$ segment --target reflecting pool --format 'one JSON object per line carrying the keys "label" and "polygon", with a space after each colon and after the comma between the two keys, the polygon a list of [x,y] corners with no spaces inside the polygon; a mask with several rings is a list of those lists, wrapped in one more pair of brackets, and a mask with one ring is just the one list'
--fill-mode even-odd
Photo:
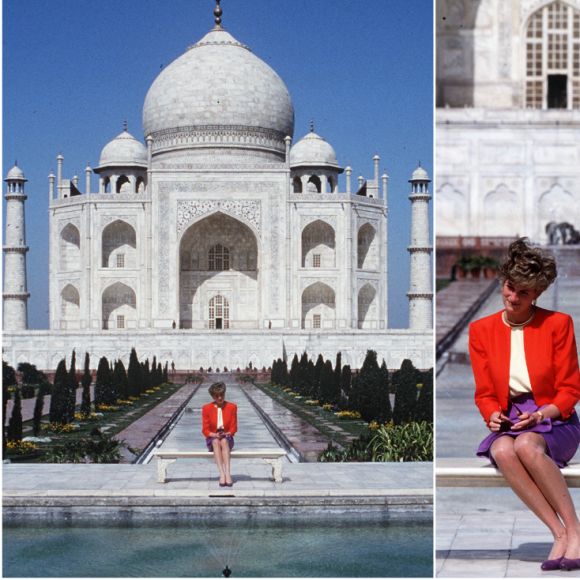
{"label": "reflecting pool", "polygon": [[54,527],[3,527],[3,577],[221,577],[226,564],[232,571],[232,578],[239,577],[433,577],[433,529],[431,523],[375,523],[346,525],[342,523],[289,524],[279,525],[235,522],[231,525],[186,527],[139,527],[121,528],[77,527],[62,528]]}

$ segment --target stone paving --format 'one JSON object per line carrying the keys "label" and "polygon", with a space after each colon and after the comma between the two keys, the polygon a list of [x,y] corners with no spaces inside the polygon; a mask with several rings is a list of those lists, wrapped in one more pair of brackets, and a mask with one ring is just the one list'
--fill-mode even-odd
{"label": "stone paving", "polygon": [[[521,502],[509,488],[448,488],[438,487],[436,493],[436,575],[440,577],[536,577],[562,574],[541,571],[539,566],[551,549],[551,534]],[[480,442],[489,433],[473,401],[475,386],[468,357],[468,327],[466,326],[446,356],[439,362],[436,383],[436,457],[472,458]],[[538,300],[538,306],[568,313],[573,317],[577,336],[580,328],[580,280],[561,272],[556,281]],[[498,288],[486,301],[473,319],[489,315],[502,309],[501,295]],[[462,309],[460,302],[464,299],[459,292],[455,301],[451,299],[454,283],[449,286],[448,308],[458,312]],[[580,510],[580,489],[572,489],[571,493],[576,506]],[[567,572],[568,576],[580,577],[580,572]],[[451,318],[454,314],[447,312],[445,316]],[[437,319],[444,314],[437,311]],[[580,451],[574,458],[580,459]]]}

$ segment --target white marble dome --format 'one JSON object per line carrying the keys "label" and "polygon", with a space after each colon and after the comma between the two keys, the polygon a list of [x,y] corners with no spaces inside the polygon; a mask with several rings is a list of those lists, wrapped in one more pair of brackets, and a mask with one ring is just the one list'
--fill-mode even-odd
{"label": "white marble dome", "polygon": [[[185,142],[197,146],[219,145],[224,141],[239,143],[241,147],[248,143],[268,146],[279,154],[284,152],[284,137],[293,136],[294,124],[294,107],[289,93],[284,83],[274,70],[218,25],[203,38],[161,72],[150,88],[144,103],[143,114],[143,129],[145,137],[151,135],[155,141],[174,148]],[[175,135],[176,141],[171,144],[167,141]]]}
{"label": "white marble dome", "polygon": [[428,174],[420,165],[413,173],[410,181],[417,180],[428,180],[430,181]]}
{"label": "white marble dome", "polygon": [[15,164],[15,165],[8,173],[6,179],[6,181],[11,180],[23,180],[27,181],[25,178],[24,174],[20,168]]}
{"label": "white marble dome", "polygon": [[144,145],[126,131],[125,129],[122,133],[106,145],[103,149],[100,157],[99,166],[101,168],[113,166],[136,166],[147,167],[147,151]]}
{"label": "white marble dome", "polygon": [[330,166],[335,168],[339,168],[336,154],[332,146],[322,138],[314,132],[310,132],[293,146],[290,153],[290,168],[320,166]]}

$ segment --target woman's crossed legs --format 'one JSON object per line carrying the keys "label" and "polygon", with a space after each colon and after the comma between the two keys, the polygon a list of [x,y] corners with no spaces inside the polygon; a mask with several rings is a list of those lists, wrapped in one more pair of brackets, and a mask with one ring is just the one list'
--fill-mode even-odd
{"label": "woman's crossed legs", "polygon": [[225,483],[230,484],[232,483],[230,472],[230,450],[228,438],[224,437],[221,439],[216,438],[211,441],[215,460],[218,467],[220,475],[220,485]]}
{"label": "woman's crossed legs", "polygon": [[548,526],[554,537],[554,545],[548,559],[556,559],[565,556],[570,559],[580,558],[580,525],[573,502],[561,471],[547,453],[547,443],[540,433],[529,432],[520,434],[517,438],[506,436],[496,439],[491,447],[491,453],[500,470],[511,488],[530,510],[544,523]]}

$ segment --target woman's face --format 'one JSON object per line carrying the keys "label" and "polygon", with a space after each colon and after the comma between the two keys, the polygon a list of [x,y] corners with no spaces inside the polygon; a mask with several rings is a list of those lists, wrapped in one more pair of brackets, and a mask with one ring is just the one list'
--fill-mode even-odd
{"label": "woman's face", "polygon": [[216,405],[221,408],[224,405],[225,401],[225,392],[223,393],[217,394],[213,394],[212,397]]}
{"label": "woman's face", "polygon": [[532,312],[532,302],[542,294],[535,289],[516,285],[506,279],[502,288],[502,299],[508,319],[513,322],[523,322],[531,316]]}

